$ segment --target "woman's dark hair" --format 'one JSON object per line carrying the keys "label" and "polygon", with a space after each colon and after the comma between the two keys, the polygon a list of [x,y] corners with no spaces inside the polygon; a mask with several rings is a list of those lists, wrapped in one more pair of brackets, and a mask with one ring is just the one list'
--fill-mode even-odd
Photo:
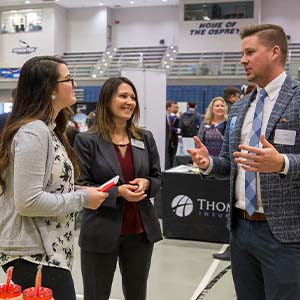
{"label": "woman's dark hair", "polygon": [[[22,66],[17,87],[17,93],[11,114],[7,122],[1,135],[0,148],[0,185],[2,189],[1,194],[3,194],[6,188],[6,184],[3,175],[4,170],[7,168],[11,159],[11,152],[10,150],[13,139],[20,127],[34,120],[43,120],[47,125],[51,123],[54,112],[51,101],[51,96],[56,86],[59,77],[58,66],[66,63],[58,57],[50,56],[38,56],[30,59]],[[60,111],[55,120],[56,126],[54,130],[60,140],[64,146],[74,166],[76,177],[79,169],[73,152],[64,135],[70,113],[70,109],[66,108]]]}
{"label": "woman's dark hair", "polygon": [[128,84],[132,89],[135,95],[136,106],[133,113],[131,117],[127,122],[127,128],[135,138],[140,138],[139,131],[137,126],[139,119],[140,115],[140,111],[137,92],[135,87],[132,82],[128,79],[124,77],[114,77],[105,81],[101,89],[97,105],[97,110],[94,124],[91,128],[90,132],[96,132],[102,135],[106,141],[111,142],[110,132],[115,128],[115,124],[113,120],[112,115],[110,108],[113,97],[117,92],[119,87],[122,83]]}

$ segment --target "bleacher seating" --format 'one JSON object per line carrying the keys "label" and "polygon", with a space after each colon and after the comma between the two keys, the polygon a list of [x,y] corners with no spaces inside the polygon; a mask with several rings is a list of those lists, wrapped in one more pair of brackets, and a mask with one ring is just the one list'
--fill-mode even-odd
{"label": "bleacher seating", "polygon": [[295,77],[297,77],[300,67],[300,43],[289,43],[289,48],[286,66],[286,72],[290,74]]}
{"label": "bleacher seating", "polygon": [[114,76],[120,73],[121,68],[128,67],[156,68],[159,68],[162,59],[165,51],[167,47],[161,46],[156,47],[122,47],[117,49],[110,63],[108,73],[109,76]]}
{"label": "bleacher seating", "polygon": [[178,53],[175,61],[168,75],[172,77],[197,76],[236,76],[243,75],[243,69],[239,62],[240,60],[240,52],[205,52],[201,53]]}
{"label": "bleacher seating", "polygon": [[[85,78],[104,78],[120,75],[122,68],[130,67],[153,68],[165,68],[167,71],[167,77],[173,79],[187,78],[210,77],[238,77],[240,78],[245,76],[243,67],[240,63],[241,56],[241,52],[210,52],[188,53],[181,53],[177,46],[162,46],[150,47],[134,47],[110,48],[103,52],[70,52],[64,53],[62,57],[67,63],[72,76],[78,79]],[[295,78],[298,78],[298,74],[300,67],[300,43],[289,43],[288,48],[288,54],[286,66],[286,72]]]}
{"label": "bleacher seating", "polygon": [[[163,64],[170,47],[161,46],[155,47],[128,47],[114,48],[108,55],[104,52],[70,53],[64,53],[63,58],[68,63],[71,73],[78,78],[82,78],[101,77],[105,78],[120,75],[122,68],[130,67],[153,68],[160,68],[165,67]],[[202,76],[210,77],[208,76],[216,77],[220,76],[227,77],[241,77],[245,75],[243,67],[240,63],[241,56],[241,52],[216,52],[180,53],[176,47],[177,52],[174,57],[174,61],[168,65],[167,74],[169,78],[190,78]],[[289,43],[288,59],[286,67],[286,71],[294,77],[297,77],[299,66],[300,68],[300,43]]]}
{"label": "bleacher seating", "polygon": [[68,65],[83,65],[81,64],[88,65],[94,65],[96,64],[98,60],[100,60],[103,54],[103,52],[69,52],[63,54],[62,59],[66,61]]}
{"label": "bleacher seating", "polygon": [[[179,52],[174,63],[167,76],[175,78],[205,76],[244,76],[243,66],[240,64],[241,54],[240,52],[225,52],[181,53]],[[296,78],[300,67],[300,43],[289,43],[287,64],[286,65],[286,72]]]}
{"label": "bleacher seating", "polygon": [[71,53],[65,53],[63,54],[62,59],[66,61],[68,65],[70,71],[73,75],[74,77],[81,78],[88,78],[92,75],[94,67],[97,63],[102,58],[103,54],[103,52],[73,52]]}

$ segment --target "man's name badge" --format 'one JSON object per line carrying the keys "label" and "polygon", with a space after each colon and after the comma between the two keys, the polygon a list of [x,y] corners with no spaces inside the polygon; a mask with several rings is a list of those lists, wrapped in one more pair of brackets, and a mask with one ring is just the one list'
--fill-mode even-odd
{"label": "man's name badge", "polygon": [[276,129],[275,131],[274,142],[275,144],[290,145],[295,145],[296,135],[296,131],[292,130]]}
{"label": "man's name badge", "polygon": [[138,148],[143,149],[145,149],[145,146],[143,141],[131,138],[131,145]]}

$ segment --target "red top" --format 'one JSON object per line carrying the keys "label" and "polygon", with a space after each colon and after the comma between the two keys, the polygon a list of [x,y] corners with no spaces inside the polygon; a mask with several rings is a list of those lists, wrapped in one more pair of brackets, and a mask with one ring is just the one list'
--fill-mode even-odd
{"label": "red top", "polygon": [[[137,203],[135,202],[124,201],[123,216],[121,228],[121,235],[137,234],[144,232],[143,225],[140,216]],[[127,183],[135,178],[134,169],[133,159],[131,145],[127,144],[122,147],[127,147],[124,157],[120,154],[119,146],[114,145],[115,149],[120,165],[123,176],[126,184]]]}

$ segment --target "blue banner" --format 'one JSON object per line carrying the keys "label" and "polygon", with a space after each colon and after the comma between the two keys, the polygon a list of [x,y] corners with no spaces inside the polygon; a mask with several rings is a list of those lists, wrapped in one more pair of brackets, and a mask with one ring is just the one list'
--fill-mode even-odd
{"label": "blue banner", "polygon": [[16,68],[0,68],[0,77],[3,78],[7,78],[18,79],[20,75],[20,69]]}

